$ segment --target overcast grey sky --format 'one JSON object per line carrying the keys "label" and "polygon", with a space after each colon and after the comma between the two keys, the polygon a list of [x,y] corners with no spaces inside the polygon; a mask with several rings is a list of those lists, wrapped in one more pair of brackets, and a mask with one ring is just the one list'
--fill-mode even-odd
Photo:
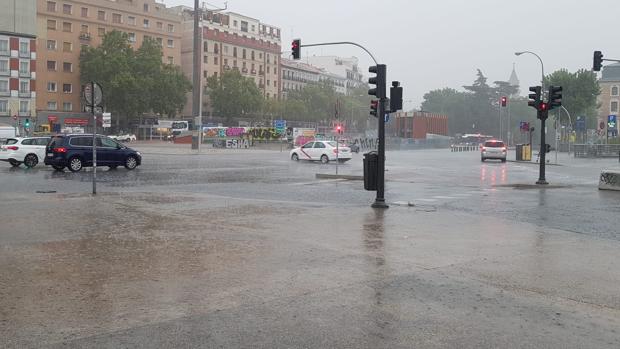
{"label": "overcast grey sky", "polygon": [[[474,81],[477,67],[481,69],[490,81],[507,80],[514,62],[524,95],[528,86],[539,84],[541,74],[540,62],[532,55],[515,56],[514,51],[527,50],[534,51],[543,59],[546,75],[562,67],[572,71],[582,68],[591,69],[593,50],[602,50],[606,58],[620,58],[618,15],[620,8],[619,0],[568,0],[564,1],[532,0],[388,0],[378,1],[362,0],[332,1],[322,0],[306,1],[288,0],[228,0],[228,9],[282,28],[283,33],[282,50],[288,50],[293,37],[302,39],[302,44],[335,41],[355,41],[367,47],[380,62],[388,65],[388,80],[401,80],[404,90],[405,108],[418,107],[427,91],[445,87],[459,88]],[[313,54],[356,56],[360,58],[361,68],[366,71],[371,62],[359,49],[352,47],[324,47],[320,49],[302,48],[302,57]],[[181,5],[193,6],[194,0],[164,0],[168,6]],[[539,40],[532,40],[535,32],[539,33]],[[224,3],[211,0],[212,5],[220,5]],[[375,24],[379,22],[384,23],[379,27]]]}

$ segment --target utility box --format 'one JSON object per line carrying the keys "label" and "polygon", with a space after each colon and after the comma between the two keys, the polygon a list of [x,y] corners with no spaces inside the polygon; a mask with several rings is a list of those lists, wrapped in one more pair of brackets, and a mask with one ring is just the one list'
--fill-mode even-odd
{"label": "utility box", "polygon": [[516,144],[516,161],[523,161],[523,144]]}
{"label": "utility box", "polygon": [[364,178],[364,189],[370,191],[377,191],[378,161],[378,154],[375,150],[364,154],[363,164]]}

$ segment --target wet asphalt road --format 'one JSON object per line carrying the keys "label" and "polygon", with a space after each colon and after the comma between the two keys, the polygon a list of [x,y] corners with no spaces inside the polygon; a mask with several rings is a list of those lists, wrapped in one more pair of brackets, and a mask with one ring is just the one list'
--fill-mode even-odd
{"label": "wet asphalt road", "polygon": [[[256,151],[223,151],[192,155],[143,146],[144,163],[137,171],[100,171],[99,196],[91,197],[90,173],[57,173],[43,167],[32,169],[0,167],[0,210],[3,220],[0,233],[0,347],[114,348],[131,347],[323,348],[500,347],[616,348],[620,346],[620,299],[617,291],[620,279],[617,257],[620,252],[620,193],[597,191],[599,169],[619,165],[611,160],[560,159],[565,166],[548,166],[548,181],[559,186],[542,190],[514,185],[534,183],[537,178],[537,166],[528,164],[480,162],[477,153],[451,153],[445,150],[388,153],[387,199],[393,206],[382,214],[369,209],[375,193],[363,191],[361,181],[315,180],[315,173],[335,173],[335,164],[291,163],[286,152]],[[361,154],[338,169],[340,173],[361,174]]]}

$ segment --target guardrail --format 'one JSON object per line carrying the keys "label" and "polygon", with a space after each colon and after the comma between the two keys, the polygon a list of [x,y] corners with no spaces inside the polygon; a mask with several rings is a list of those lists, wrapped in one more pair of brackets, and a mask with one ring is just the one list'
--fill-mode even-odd
{"label": "guardrail", "polygon": [[616,157],[620,157],[620,144],[574,144],[571,149],[574,153],[574,157],[579,158],[601,158]]}
{"label": "guardrail", "polygon": [[451,148],[451,152],[457,152],[472,151],[476,151],[480,149],[478,145],[451,145],[450,148]]}

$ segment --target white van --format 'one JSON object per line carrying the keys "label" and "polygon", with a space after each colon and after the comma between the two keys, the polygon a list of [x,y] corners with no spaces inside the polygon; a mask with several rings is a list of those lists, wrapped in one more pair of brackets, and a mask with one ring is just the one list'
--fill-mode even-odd
{"label": "white van", "polygon": [[16,135],[16,131],[15,127],[6,125],[0,125],[0,141],[3,141],[9,138],[13,138],[19,135],[18,132]]}

